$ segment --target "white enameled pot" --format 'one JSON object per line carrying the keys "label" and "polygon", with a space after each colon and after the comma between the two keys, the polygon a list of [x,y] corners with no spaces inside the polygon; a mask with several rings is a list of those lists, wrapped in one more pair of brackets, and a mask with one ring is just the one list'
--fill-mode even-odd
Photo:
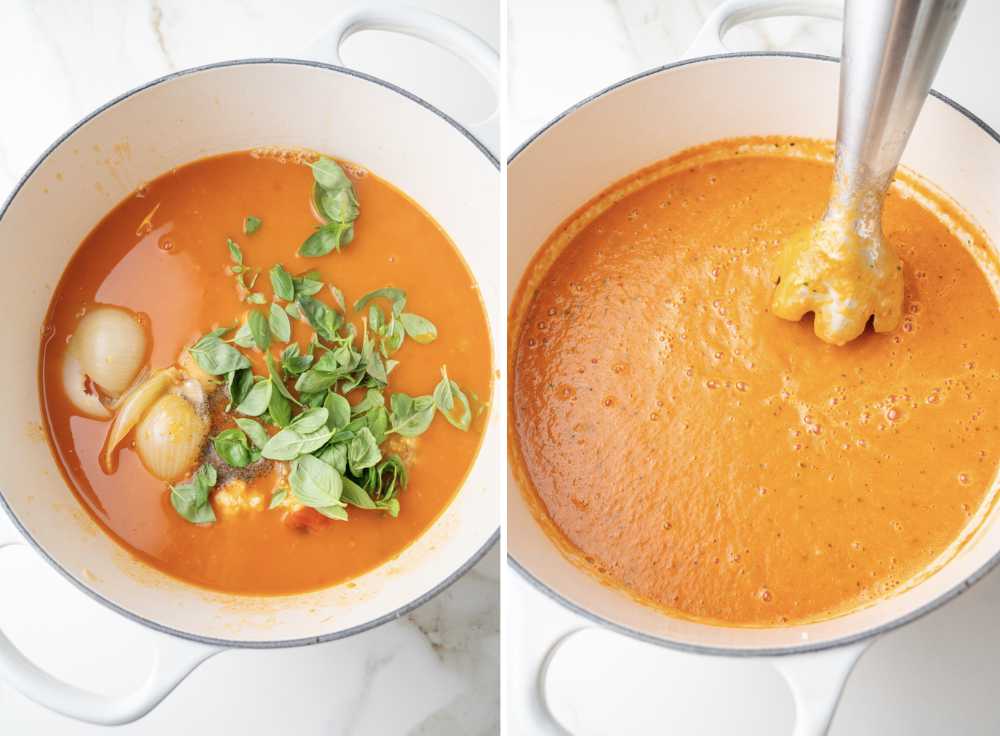
{"label": "white enameled pot", "polygon": [[[76,246],[107,211],[143,183],[172,168],[210,154],[262,146],[306,147],[360,163],[400,188],[423,206],[453,239],[479,283],[489,316],[495,357],[503,355],[504,334],[499,233],[500,174],[496,157],[468,130],[412,94],[382,81],[341,67],[338,46],[350,33],[367,28],[395,30],[440,44],[473,65],[495,86],[499,70],[497,53],[469,31],[435,15],[398,6],[368,5],[349,11],[317,42],[313,56],[331,63],[285,59],[251,59],[192,69],[156,80],[103,106],[66,133],[30,169],[0,212],[0,236],[7,272],[18,275],[6,285],[0,341],[6,351],[7,385],[17,387],[4,395],[3,459],[0,463],[0,501],[24,538],[69,580],[106,606],[165,634],[146,683],[122,699],[99,696],[59,682],[27,660],[0,631],[0,677],[27,696],[66,715],[95,723],[116,724],[132,721],[149,711],[203,660],[228,647],[284,647],[324,642],[362,632],[406,613],[445,588],[472,566],[498,538],[501,465],[504,442],[504,384],[500,380],[483,444],[463,488],[434,525],[397,558],[352,582],[310,594],[273,598],[247,598],[207,592],[172,579],[136,561],[97,527],[65,486],[42,431],[37,385],[39,338],[52,291]],[[493,120],[479,127],[480,136],[495,136]],[[0,539],[0,546],[23,541]]]}
{"label": "white enameled pot", "polygon": [[[778,15],[809,15],[839,19],[840,4],[762,0],[741,0],[724,4],[711,16],[686,60],[640,74],[577,104],[540,131],[510,158],[508,172],[508,298],[512,298],[532,255],[549,234],[582,203],[625,175],[689,147],[719,139],[760,134],[785,134],[828,139],[835,137],[839,67],[835,59],[797,54],[729,54],[720,39],[728,29],[743,21]],[[940,571],[908,590],[841,618],[808,625],[758,629],[710,626],[663,615],[602,584],[567,560],[535,521],[512,474],[508,473],[508,551],[510,564],[539,589],[593,622],[641,640],[693,652],[737,657],[766,656],[788,678],[797,706],[796,734],[825,734],[846,679],[857,659],[875,637],[918,618],[964,591],[996,564],[1000,550],[1000,525],[991,517]],[[987,125],[953,102],[936,93],[928,99],[902,161],[963,207],[987,234],[1000,238],[1000,138]],[[539,680],[544,701],[547,689],[566,684],[550,681],[548,667]],[[550,650],[550,663],[575,635]]]}

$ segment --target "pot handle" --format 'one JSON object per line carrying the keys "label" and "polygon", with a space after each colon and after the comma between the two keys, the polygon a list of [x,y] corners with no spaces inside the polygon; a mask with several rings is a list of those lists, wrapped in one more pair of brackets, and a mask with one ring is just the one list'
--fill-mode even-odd
{"label": "pot handle", "polygon": [[874,640],[867,639],[857,643],[832,649],[804,654],[780,656],[772,661],[773,666],[783,676],[792,692],[796,714],[793,736],[825,736],[828,732],[847,680],[858,660]]}
{"label": "pot handle", "polygon": [[[218,647],[210,646],[159,634],[156,638],[152,667],[144,683],[128,695],[112,697],[90,692],[61,681],[43,670],[26,657],[0,629],[0,679],[28,698],[48,709],[78,720],[99,725],[120,725],[133,722],[150,712],[192,672],[202,663],[222,650]],[[23,540],[12,538],[0,538],[0,548],[24,544]]]}
{"label": "pot handle", "polygon": [[723,43],[724,36],[734,27],[750,21],[774,17],[801,16],[834,20],[841,20],[843,15],[842,3],[835,0],[729,0],[716,8],[706,20],[694,41],[685,54],[684,58],[690,58],[731,52]]}
{"label": "pot handle", "polygon": [[[340,15],[310,48],[309,55],[313,58],[340,66],[345,66],[340,56],[340,46],[350,36],[362,30],[385,30],[408,35],[425,40],[449,51],[470,64],[487,80],[499,100],[500,65],[498,53],[483,39],[464,27],[448,19],[422,9],[391,3],[365,3],[356,5]],[[486,120],[465,127],[496,156],[499,147],[499,106]]]}

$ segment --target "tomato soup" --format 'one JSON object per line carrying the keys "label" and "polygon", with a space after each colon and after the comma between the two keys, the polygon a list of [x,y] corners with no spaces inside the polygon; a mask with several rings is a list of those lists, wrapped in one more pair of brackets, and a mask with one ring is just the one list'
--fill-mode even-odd
{"label": "tomato soup", "polygon": [[392,559],[428,528],[457,492],[478,451],[491,391],[491,354],[486,316],[475,281],[449,238],[427,213],[392,185],[364,169],[306,152],[245,151],[199,160],[166,173],[121,202],[91,231],[68,264],[51,300],[40,356],[41,402],[54,455],[72,492],[108,534],[141,560],[184,581],[220,591],[257,595],[290,594],[321,588],[353,578]]}
{"label": "tomato soup", "polygon": [[885,202],[883,226],[888,241],[903,261],[906,299],[902,325],[891,334],[866,333],[841,348],[817,340],[810,320],[788,322],[769,313],[772,267],[784,239],[822,217],[832,177],[831,146],[806,140],[767,138],[721,142],[680,155],[615,184],[566,221],[537,254],[512,308],[511,400],[513,463],[539,519],[569,556],[607,582],[673,615],[727,625],[769,626],[823,619],[854,610],[918,580],[963,539],[992,498],[1000,454],[1000,312],[997,299],[997,264],[986,240],[958,211],[911,177],[899,175]]}

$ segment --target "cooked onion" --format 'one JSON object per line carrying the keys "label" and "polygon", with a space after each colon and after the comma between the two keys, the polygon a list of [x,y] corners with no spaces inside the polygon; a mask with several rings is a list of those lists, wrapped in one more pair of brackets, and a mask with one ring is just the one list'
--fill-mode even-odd
{"label": "cooked onion", "polygon": [[75,356],[86,375],[104,391],[114,397],[125,391],[136,377],[145,359],[147,348],[146,332],[133,314],[121,308],[101,306],[90,310],[80,321],[69,343],[69,352]]}
{"label": "cooked onion", "polygon": [[120,402],[113,422],[110,428],[102,457],[102,466],[105,472],[112,473],[115,467],[114,452],[118,445],[129,433],[155,401],[161,397],[179,377],[179,371],[173,367],[168,367],[155,373],[124,396]]}
{"label": "cooked onion", "polygon": [[136,428],[135,441],[136,450],[145,467],[151,474],[164,481],[172,481],[184,475],[196,461],[208,431],[207,423],[196,411],[190,402],[177,393],[169,393],[160,397],[144,415]]}
{"label": "cooked onion", "polygon": [[87,377],[74,355],[67,353],[64,358],[63,365],[63,387],[67,397],[75,408],[87,416],[98,419],[108,419],[112,416],[110,410],[102,404],[98,395],[92,386],[88,386]]}

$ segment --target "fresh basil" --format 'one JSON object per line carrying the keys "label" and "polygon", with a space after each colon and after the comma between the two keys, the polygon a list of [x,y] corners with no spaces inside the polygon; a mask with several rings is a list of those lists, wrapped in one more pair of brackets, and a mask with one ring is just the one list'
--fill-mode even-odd
{"label": "fresh basil", "polygon": [[233,342],[240,347],[247,349],[251,349],[255,347],[255,342],[248,321],[242,324],[238,329],[233,338]]}
{"label": "fresh basil", "polygon": [[341,496],[341,500],[354,506],[365,509],[376,509],[376,504],[368,495],[364,488],[355,483],[349,478],[344,477],[342,480],[343,487]]}
{"label": "fresh basil", "polygon": [[306,371],[313,361],[313,356],[309,354],[304,355],[300,354],[300,348],[298,344],[293,342],[286,347],[281,355],[281,360],[282,366],[285,372],[292,375],[298,375]]}
{"label": "fresh basil", "polygon": [[201,465],[189,482],[172,486],[170,500],[173,507],[181,517],[195,524],[203,524],[215,522],[216,517],[209,499],[209,492],[215,485],[217,481],[217,473],[215,467],[207,463]]}
{"label": "fresh basil", "polygon": [[434,341],[437,336],[437,331],[434,324],[422,316],[411,313],[400,313],[399,320],[407,335],[416,342],[422,344],[426,344]]}
{"label": "fresh basil", "polygon": [[289,426],[290,429],[293,429],[301,434],[308,434],[326,426],[329,413],[325,407],[309,409],[296,416]]}
{"label": "fresh basil", "polygon": [[256,348],[262,352],[266,352],[270,346],[271,336],[267,318],[258,310],[253,309],[248,312],[247,321]]}
{"label": "fresh basil", "polygon": [[353,238],[353,225],[349,223],[331,222],[315,230],[298,249],[297,254],[302,257],[320,257],[328,254],[333,251],[339,251],[343,245],[349,244]]}
{"label": "fresh basil", "polygon": [[436,387],[433,393],[433,398],[438,409],[452,425],[464,431],[468,431],[471,421],[471,409],[467,398],[458,385],[448,377],[446,366],[441,366],[442,379]]}
{"label": "fresh basil", "polygon": [[297,302],[309,323],[321,338],[334,343],[338,338],[337,331],[343,321],[339,313],[329,308],[326,304],[307,295],[297,297]]}
{"label": "fresh basil", "polygon": [[281,264],[277,264],[271,268],[269,273],[272,286],[275,296],[287,302],[292,302],[295,297],[294,287],[292,277],[284,268]]}
{"label": "fresh basil", "polygon": [[380,407],[384,406],[384,397],[381,391],[372,387],[366,393],[365,397],[359,402],[350,408],[352,416],[358,416],[366,413],[374,407]]}
{"label": "fresh basil", "polygon": [[236,418],[235,421],[237,425],[246,435],[256,448],[258,450],[262,450],[269,440],[269,437],[265,429],[255,420],[246,418]]}
{"label": "fresh basil", "polygon": [[267,366],[271,380],[278,391],[285,399],[295,404],[300,403],[289,391],[284,381],[284,377],[280,368],[275,362],[272,355],[269,352],[265,357]]}
{"label": "fresh basil", "polygon": [[383,442],[389,428],[389,416],[388,412],[384,406],[379,406],[371,409],[365,414],[366,425],[379,445]]}
{"label": "fresh basil", "polygon": [[424,433],[430,425],[434,417],[436,404],[433,396],[421,396],[413,398],[404,393],[396,393],[391,396],[392,420],[392,431],[406,437],[415,437]]}
{"label": "fresh basil", "polygon": [[[292,402],[279,390],[271,390],[268,411],[271,418],[278,427],[287,427],[291,420],[292,410]],[[272,380],[268,382],[273,386],[278,385]]]}
{"label": "fresh basil", "polygon": [[400,289],[391,287],[385,287],[370,292],[364,295],[354,303],[354,310],[360,312],[373,300],[379,298],[385,299],[391,302],[393,313],[397,316],[401,314],[406,304],[406,292]]}
{"label": "fresh basil", "polygon": [[289,318],[285,311],[277,303],[271,303],[269,312],[268,323],[271,333],[277,341],[287,343],[291,337],[291,326]]}
{"label": "fresh basil", "polygon": [[342,312],[346,313],[346,304],[344,296],[341,290],[332,284],[330,284],[329,288],[336,303]]}
{"label": "fresh basil", "polygon": [[271,400],[272,394],[274,393],[272,384],[270,380],[261,380],[256,382],[248,392],[246,396],[237,407],[238,412],[247,416],[259,416],[268,410]]}
{"label": "fresh basil", "polygon": [[294,292],[297,299],[300,296],[313,296],[322,290],[323,284],[320,273],[314,270],[311,270],[300,276],[293,278]]}
{"label": "fresh basil", "polygon": [[190,348],[189,352],[202,370],[211,375],[222,375],[237,370],[250,367],[250,361],[235,348],[221,340],[219,335],[213,332],[204,336]]}
{"label": "fresh basil", "polygon": [[255,460],[250,449],[247,436],[241,429],[231,428],[222,431],[212,439],[213,446],[219,457],[229,465],[236,468],[243,468]]}
{"label": "fresh basil", "polygon": [[365,468],[373,467],[380,461],[382,456],[372,432],[366,427],[362,427],[351,441],[348,448],[348,463],[352,474],[358,477]]}
{"label": "fresh basil", "polygon": [[268,509],[272,510],[280,506],[285,500],[288,494],[287,488],[281,487],[272,494],[269,504]]}
{"label": "fresh basil", "polygon": [[348,520],[348,512],[344,506],[330,506],[328,507],[316,508],[315,510],[321,514],[333,520],[346,521]]}
{"label": "fresh basil", "polygon": [[342,505],[341,498],[343,487],[342,477],[333,467],[311,455],[305,455],[294,462],[289,479],[293,495],[302,503],[313,508],[321,509]]}
{"label": "fresh basil", "polygon": [[253,304],[262,305],[267,302],[266,297],[262,293],[258,292],[253,292],[247,296],[246,301]]}
{"label": "fresh basil", "polygon": [[230,399],[226,408],[227,412],[232,411],[233,407],[239,405],[244,399],[252,387],[254,382],[253,371],[249,368],[245,368],[227,373],[227,389]]}
{"label": "fresh basil", "polygon": [[245,217],[243,225],[243,231],[246,235],[250,235],[256,232],[262,226],[262,220],[254,215],[249,215]]}
{"label": "fresh basil", "polygon": [[351,417],[351,407],[347,399],[343,396],[332,391],[327,393],[326,397],[324,401],[324,406],[328,411],[327,425],[330,429],[341,430],[349,424]]}
{"label": "fresh basil", "polygon": [[318,458],[338,471],[341,475],[345,475],[347,471],[347,452],[348,446],[344,443],[338,443],[336,444],[329,444],[316,454]]}
{"label": "fresh basil", "polygon": [[262,451],[262,456],[271,460],[290,461],[310,453],[319,449],[331,439],[333,432],[323,427],[318,430],[307,433],[301,433],[290,426],[283,429],[269,439]]}

